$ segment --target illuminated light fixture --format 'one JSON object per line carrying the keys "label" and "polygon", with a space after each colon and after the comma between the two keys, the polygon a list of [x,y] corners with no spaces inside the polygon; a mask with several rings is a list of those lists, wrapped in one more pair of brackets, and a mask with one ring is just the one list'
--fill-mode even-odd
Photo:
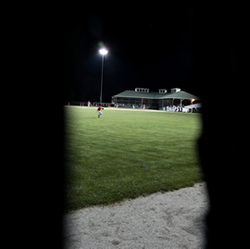
{"label": "illuminated light fixture", "polygon": [[100,98],[100,106],[102,102],[102,94],[103,80],[103,74],[104,60],[105,54],[106,56],[108,52],[109,51],[104,48],[103,48],[99,50],[99,52],[102,56],[102,66],[101,79],[101,83]]}
{"label": "illuminated light fixture", "polygon": [[104,48],[103,48],[99,50],[99,53],[102,55],[106,55],[108,52],[109,51]]}

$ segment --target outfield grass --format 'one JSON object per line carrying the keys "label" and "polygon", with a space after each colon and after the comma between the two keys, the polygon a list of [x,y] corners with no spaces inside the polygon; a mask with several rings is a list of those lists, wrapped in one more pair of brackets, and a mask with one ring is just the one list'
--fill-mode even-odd
{"label": "outfield grass", "polygon": [[120,110],[111,110],[107,108],[103,111],[103,115],[98,119],[95,109],[69,107],[65,107],[66,125],[66,150],[67,154],[66,171],[67,178],[66,190],[67,196],[66,212],[97,204],[108,204],[120,201],[127,198],[134,198],[143,195],[147,195],[159,191],[168,191],[190,186],[197,182],[202,181],[202,175],[199,166],[196,149],[196,141],[201,129],[200,114],[176,113]]}

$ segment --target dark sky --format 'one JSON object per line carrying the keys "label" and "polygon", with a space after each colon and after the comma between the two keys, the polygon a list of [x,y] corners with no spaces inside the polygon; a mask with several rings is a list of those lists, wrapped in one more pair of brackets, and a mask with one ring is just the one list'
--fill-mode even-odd
{"label": "dark sky", "polygon": [[68,39],[68,58],[70,73],[69,98],[80,101],[99,101],[100,96],[101,74],[101,56],[98,51],[102,44],[107,48],[109,52],[105,59],[104,70],[103,93],[103,102],[111,102],[111,96],[125,90],[134,90],[135,87],[141,87],[148,88],[152,91],[158,91],[159,88],[165,88],[169,90],[174,87],[179,87],[188,92],[195,93],[192,84],[193,54],[192,48],[193,30],[193,8],[181,7],[154,6],[154,4],[137,8],[123,7],[120,5],[102,8],[90,7],[80,11],[72,12],[69,22],[69,28],[67,33]]}

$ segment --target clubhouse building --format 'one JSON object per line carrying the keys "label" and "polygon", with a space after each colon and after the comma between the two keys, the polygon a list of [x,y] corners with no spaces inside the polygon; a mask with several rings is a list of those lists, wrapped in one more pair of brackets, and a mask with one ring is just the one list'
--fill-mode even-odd
{"label": "clubhouse building", "polygon": [[165,107],[172,106],[180,106],[192,104],[194,101],[201,100],[196,96],[181,90],[180,88],[172,88],[170,92],[165,89],[161,89],[157,92],[150,92],[148,88],[135,88],[135,91],[127,90],[116,95],[112,96],[112,103],[117,104],[120,106],[129,107],[133,106],[138,108],[144,106],[150,109],[161,109]]}

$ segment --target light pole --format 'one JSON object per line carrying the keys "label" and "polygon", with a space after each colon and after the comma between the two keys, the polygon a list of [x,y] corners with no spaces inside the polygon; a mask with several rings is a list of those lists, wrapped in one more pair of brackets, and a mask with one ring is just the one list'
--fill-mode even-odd
{"label": "light pole", "polygon": [[103,79],[103,72],[104,60],[104,56],[109,52],[104,48],[103,48],[99,50],[99,52],[102,56],[102,65],[101,80],[101,84],[100,99],[100,106],[102,102],[102,93]]}

